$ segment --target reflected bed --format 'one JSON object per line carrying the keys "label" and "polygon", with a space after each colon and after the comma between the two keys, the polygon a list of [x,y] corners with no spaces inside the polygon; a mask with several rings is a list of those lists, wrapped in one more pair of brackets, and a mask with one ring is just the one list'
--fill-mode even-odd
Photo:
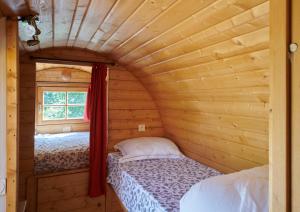
{"label": "reflected bed", "polygon": [[55,172],[75,169],[88,167],[89,161],[89,132],[73,132],[71,133],[49,134],[40,134],[35,136],[35,155],[34,159],[35,167],[35,174],[40,174],[51,173]]}

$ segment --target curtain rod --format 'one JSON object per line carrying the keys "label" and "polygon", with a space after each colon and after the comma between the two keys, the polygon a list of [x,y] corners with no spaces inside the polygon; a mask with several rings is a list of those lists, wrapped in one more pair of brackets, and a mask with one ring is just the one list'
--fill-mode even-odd
{"label": "curtain rod", "polygon": [[62,63],[73,64],[80,64],[78,65],[82,64],[91,65],[91,66],[95,63],[100,63],[109,65],[113,66],[116,64],[113,62],[96,62],[80,60],[71,60],[61,59],[47,58],[32,56],[30,56],[30,59],[32,59],[43,62],[57,63],[62,64]]}

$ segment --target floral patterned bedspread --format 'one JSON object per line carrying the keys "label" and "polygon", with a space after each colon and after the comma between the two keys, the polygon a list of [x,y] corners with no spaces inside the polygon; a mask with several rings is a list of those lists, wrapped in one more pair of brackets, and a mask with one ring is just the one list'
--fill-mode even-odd
{"label": "floral patterned bedspread", "polygon": [[189,158],[179,159],[158,159],[134,161],[123,163],[118,163],[119,158],[121,157],[121,153],[110,153],[108,156],[108,174],[107,181],[112,185],[118,196],[129,212],[151,212],[179,212],[179,202],[182,197],[190,188],[193,185],[204,179],[222,174],[217,171],[193,160]]}
{"label": "floral patterned bedspread", "polygon": [[70,133],[50,134],[40,134],[35,136],[35,173],[38,174],[50,173],[59,171],[75,169],[88,167],[89,161],[89,132],[74,132]]}

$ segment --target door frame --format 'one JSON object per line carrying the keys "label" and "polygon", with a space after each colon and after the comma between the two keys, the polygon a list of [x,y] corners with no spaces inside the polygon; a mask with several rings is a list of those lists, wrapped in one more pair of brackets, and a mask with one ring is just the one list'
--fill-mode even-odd
{"label": "door frame", "polygon": [[[0,45],[0,109],[1,107],[0,114],[0,178],[1,180],[5,180],[6,176],[6,18],[2,17],[1,19],[0,17],[0,38],[1,36]],[[6,211],[6,195],[2,196],[0,196],[0,211]]]}
{"label": "door frame", "polygon": [[6,24],[6,91],[6,159],[7,173],[6,171],[7,179],[6,208],[6,212],[16,212],[18,207],[18,162],[19,154],[18,148],[19,125],[18,127],[19,119],[19,51],[18,44],[19,46],[18,38],[19,40],[18,29],[18,21],[16,20],[7,19]]}
{"label": "door frame", "polygon": [[290,90],[291,82],[290,73],[291,69],[290,67],[288,47],[290,43],[290,0],[270,0],[270,55],[272,80],[271,81],[271,92],[270,125],[270,151],[269,158],[270,164],[269,201],[270,211],[275,212],[291,211],[291,180],[290,176],[291,170],[291,129]]}
{"label": "door frame", "polygon": [[296,10],[300,8],[300,0],[292,0],[291,11],[291,43],[298,43],[298,48],[291,56],[291,109],[291,152],[292,156],[291,161],[291,207],[292,211],[300,211],[300,185],[299,181],[300,171],[299,165],[300,161],[300,103],[300,43],[300,12]]}

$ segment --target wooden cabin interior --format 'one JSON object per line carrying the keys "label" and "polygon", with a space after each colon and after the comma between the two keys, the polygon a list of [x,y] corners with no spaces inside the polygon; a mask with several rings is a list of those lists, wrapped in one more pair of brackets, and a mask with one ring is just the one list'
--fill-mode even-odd
{"label": "wooden cabin interior", "polygon": [[[179,212],[208,211],[295,212],[300,211],[300,144],[300,57],[298,47],[300,40],[300,0],[61,0],[0,0],[0,192],[0,212],[73,212],[170,211]],[[244,195],[255,190],[247,204],[233,201],[234,197],[225,198],[234,185],[242,187]],[[200,199],[188,199],[199,185],[207,191],[198,195]],[[232,180],[232,187],[221,186],[224,180]],[[185,188],[177,194],[177,186]],[[238,204],[246,208],[235,210]]]}

